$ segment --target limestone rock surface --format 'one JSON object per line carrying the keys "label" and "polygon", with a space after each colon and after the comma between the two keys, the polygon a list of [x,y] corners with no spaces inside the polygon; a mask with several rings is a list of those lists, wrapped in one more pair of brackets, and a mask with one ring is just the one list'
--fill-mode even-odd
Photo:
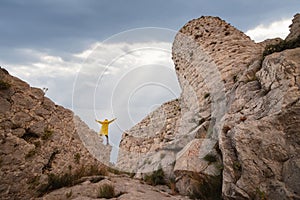
{"label": "limestone rock surface", "polygon": [[[83,168],[88,169],[92,167],[100,169],[104,166],[90,154],[80,139],[80,135],[93,135],[97,137],[97,134],[86,126],[78,117],[74,116],[73,112],[54,103],[48,98],[44,96],[44,92],[40,89],[31,87],[26,83],[17,78],[10,75],[6,70],[1,68],[0,73],[1,86],[0,93],[0,100],[1,104],[0,111],[0,173],[1,177],[0,182],[0,193],[1,199],[28,199],[44,194],[43,190],[49,182],[49,178],[51,174],[60,175],[67,173],[71,174]],[[78,127],[85,127],[84,130],[79,131]]]}
{"label": "limestone rock surface", "polygon": [[[180,98],[164,104],[130,130],[123,134],[118,162],[120,167],[135,166],[135,172],[146,172],[160,167],[167,171],[170,177],[175,177],[177,189],[180,193],[203,199],[212,199],[216,198],[231,199],[299,199],[299,165],[300,145],[299,141],[300,125],[299,121],[300,77],[300,62],[299,25],[300,15],[296,14],[290,27],[290,34],[284,41],[278,38],[267,40],[260,43],[256,43],[243,33],[218,17],[203,17],[192,20],[181,28],[175,38],[172,51],[175,68],[182,91]],[[271,52],[267,55],[262,56],[267,45],[278,45],[291,40],[294,44],[293,48],[287,47],[277,52]],[[150,122],[157,120],[163,123],[156,130]],[[212,188],[222,189],[218,197],[211,197],[208,193],[219,193]],[[144,137],[145,129],[151,139]],[[132,152],[139,152],[139,157],[133,156]],[[161,153],[165,155],[157,159]]]}

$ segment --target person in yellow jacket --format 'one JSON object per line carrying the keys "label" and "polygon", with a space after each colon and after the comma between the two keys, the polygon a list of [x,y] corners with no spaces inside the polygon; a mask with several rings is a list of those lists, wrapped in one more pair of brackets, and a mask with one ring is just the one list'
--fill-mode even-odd
{"label": "person in yellow jacket", "polygon": [[99,133],[99,135],[104,135],[107,139],[107,145],[109,144],[108,133],[108,128],[109,124],[116,120],[116,118],[111,120],[105,119],[104,121],[96,120],[94,120],[102,125],[101,129]]}

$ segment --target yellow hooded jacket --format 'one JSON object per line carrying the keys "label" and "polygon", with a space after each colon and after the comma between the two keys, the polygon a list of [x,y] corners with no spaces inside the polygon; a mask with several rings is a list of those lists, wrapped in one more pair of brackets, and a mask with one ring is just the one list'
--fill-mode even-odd
{"label": "yellow hooded jacket", "polygon": [[95,120],[102,125],[101,129],[99,133],[101,135],[109,136],[108,135],[108,128],[109,124],[115,120],[115,119],[109,121],[108,119],[103,120],[105,121],[101,121]]}

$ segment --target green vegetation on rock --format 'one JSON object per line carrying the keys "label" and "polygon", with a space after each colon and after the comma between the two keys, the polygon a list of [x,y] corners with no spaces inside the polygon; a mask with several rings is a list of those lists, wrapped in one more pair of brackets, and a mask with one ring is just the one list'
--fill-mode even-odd
{"label": "green vegetation on rock", "polygon": [[208,154],[204,156],[203,159],[208,162],[210,163],[214,162],[218,161],[217,160],[216,156],[211,154]]}
{"label": "green vegetation on rock", "polygon": [[222,175],[218,175],[220,176],[209,176],[205,178],[201,178],[200,176],[196,177],[193,178],[195,178],[193,183],[191,185],[191,191],[189,195],[190,198],[193,199],[213,200],[217,200],[222,199]]}
{"label": "green vegetation on rock", "polygon": [[106,199],[114,198],[115,196],[114,186],[110,184],[104,184],[100,186],[98,196],[96,197],[101,198],[108,198]]}
{"label": "green vegetation on rock", "polygon": [[274,44],[268,45],[266,46],[264,51],[263,53],[263,57],[267,56],[268,55],[276,52],[280,52],[287,49],[291,49],[295,48],[300,47],[300,36],[298,36],[298,37],[292,40],[284,40],[278,43],[279,44]]}
{"label": "green vegetation on rock", "polygon": [[2,80],[0,80],[0,90],[10,89],[8,88],[10,88],[10,84],[9,83]]}
{"label": "green vegetation on rock", "polygon": [[86,166],[82,166],[77,170],[73,172],[69,172],[62,174],[56,174],[52,173],[48,174],[48,183],[44,185],[43,185],[38,188],[39,196],[41,196],[46,193],[54,190],[57,189],[64,187],[72,186],[79,183],[81,178],[86,176],[101,175],[106,175],[107,173],[106,169],[104,168],[99,168],[96,166],[92,166],[92,165],[88,167]]}
{"label": "green vegetation on rock", "polygon": [[164,172],[161,168],[155,171],[151,174],[149,175],[145,175],[144,180],[147,183],[151,185],[164,185],[166,184]]}

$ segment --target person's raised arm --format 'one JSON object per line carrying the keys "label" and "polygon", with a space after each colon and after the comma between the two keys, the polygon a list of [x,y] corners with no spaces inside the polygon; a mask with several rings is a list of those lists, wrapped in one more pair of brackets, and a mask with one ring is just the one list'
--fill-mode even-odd
{"label": "person's raised arm", "polygon": [[111,120],[107,123],[110,123],[116,120],[118,118],[115,118]]}
{"label": "person's raised arm", "polygon": [[101,124],[103,124],[103,122],[99,120],[94,119],[96,120],[95,121]]}

